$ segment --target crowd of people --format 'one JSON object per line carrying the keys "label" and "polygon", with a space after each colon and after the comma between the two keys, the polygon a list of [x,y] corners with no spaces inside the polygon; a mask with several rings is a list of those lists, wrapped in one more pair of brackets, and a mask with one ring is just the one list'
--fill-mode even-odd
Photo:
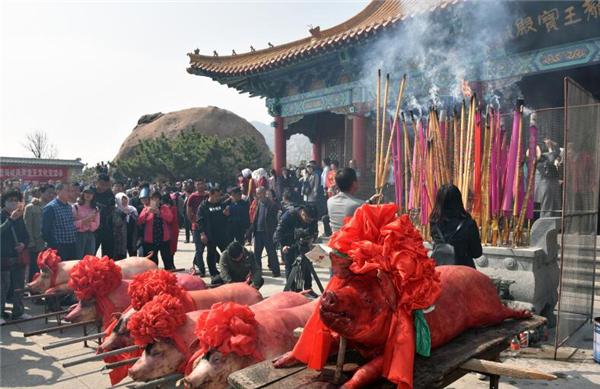
{"label": "crowd of people", "polygon": [[[22,191],[7,185],[1,196],[2,296],[2,325],[9,317],[4,311],[6,300],[12,300],[13,306],[10,318],[14,320],[28,317],[24,312],[22,300],[25,283],[32,281],[38,271],[36,258],[45,249],[55,249],[63,261],[81,259],[87,255],[107,256],[117,261],[134,256],[146,256],[158,264],[160,258],[165,269],[175,269],[174,256],[177,251],[180,228],[185,230],[185,242],[195,244],[195,254],[192,266],[200,276],[210,276],[212,284],[247,281],[258,289],[263,285],[262,268],[263,252],[272,277],[281,277],[283,273],[287,279],[301,250],[297,241],[300,233],[311,244],[318,236],[317,222],[322,219],[326,225],[326,235],[340,228],[346,216],[351,216],[362,201],[353,196],[358,188],[357,180],[360,173],[350,168],[341,169],[338,161],[325,159],[319,164],[312,160],[303,168],[293,169],[283,168],[280,175],[275,171],[245,169],[239,174],[237,185],[226,187],[199,178],[175,183],[122,182],[110,177],[106,165],[98,164],[96,182],[48,183]],[[311,272],[304,272],[304,293],[313,297]]]}

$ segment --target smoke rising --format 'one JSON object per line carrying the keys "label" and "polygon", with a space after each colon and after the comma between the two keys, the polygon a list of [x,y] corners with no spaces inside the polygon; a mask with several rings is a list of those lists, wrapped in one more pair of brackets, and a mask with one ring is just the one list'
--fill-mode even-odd
{"label": "smoke rising", "polygon": [[[461,1],[456,4],[449,4],[443,10],[439,7],[432,11],[422,11],[428,2],[414,2],[409,9],[402,2],[403,15],[412,15],[401,21],[396,29],[382,35],[370,49],[365,51],[362,60],[361,80],[371,93],[376,94],[376,79],[377,69],[382,69],[382,74],[391,73],[391,82],[390,101],[395,100],[397,88],[403,73],[408,73],[407,85],[403,108],[419,114],[426,113],[431,105],[441,106],[459,103],[463,96],[463,80],[480,80],[480,64],[504,53],[506,27],[512,19],[505,1]],[[499,86],[498,90],[487,90],[487,103],[499,107],[514,95],[519,93],[514,82],[510,87]]]}

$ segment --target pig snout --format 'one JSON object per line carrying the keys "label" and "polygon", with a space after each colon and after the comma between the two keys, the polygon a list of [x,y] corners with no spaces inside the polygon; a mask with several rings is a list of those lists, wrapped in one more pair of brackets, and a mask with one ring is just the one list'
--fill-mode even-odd
{"label": "pig snout", "polygon": [[78,303],[73,305],[68,308],[70,312],[66,315],[64,319],[69,322],[74,323],[81,321],[81,317],[82,311],[83,310],[81,302]]}
{"label": "pig snout", "polygon": [[179,351],[172,341],[161,341],[147,346],[142,356],[129,370],[128,375],[134,380],[139,381],[143,381],[156,378],[176,372],[178,368],[185,360],[185,355]]}
{"label": "pig snout", "polygon": [[198,388],[207,389],[220,389],[227,386],[227,377],[232,373],[242,368],[238,358],[229,358],[233,355],[224,356],[219,352],[213,351],[195,361],[192,372],[184,378],[184,382],[188,388],[194,389]]}
{"label": "pig snout", "polygon": [[322,305],[327,308],[331,308],[335,305],[336,301],[336,296],[334,292],[332,291],[326,291],[322,293],[321,303]]}
{"label": "pig snout", "polygon": [[76,323],[86,321],[94,320],[96,317],[95,303],[81,301],[74,305],[69,308],[70,312],[66,317],[65,315],[65,320],[72,323]]}

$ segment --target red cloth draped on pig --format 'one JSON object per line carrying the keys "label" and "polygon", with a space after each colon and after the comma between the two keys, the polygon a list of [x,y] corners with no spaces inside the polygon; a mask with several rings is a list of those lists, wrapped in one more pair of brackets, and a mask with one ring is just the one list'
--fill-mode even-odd
{"label": "red cloth draped on pig", "polygon": [[421,237],[415,229],[407,216],[396,217],[397,206],[391,204],[380,206],[364,205],[356,211],[354,217],[347,219],[344,227],[332,236],[329,246],[335,250],[332,259],[335,274],[292,353],[277,361],[276,366],[283,366],[298,360],[308,364],[309,368],[322,369],[329,354],[333,341],[338,334],[347,338],[350,345],[372,360],[356,372],[343,388],[358,388],[382,376],[398,384],[401,389],[412,388],[413,369],[415,349],[415,332],[413,311],[424,309],[435,303],[435,309],[425,317],[431,331],[432,347],[438,347],[467,329],[497,323],[507,318],[523,318],[531,315],[523,311],[513,311],[502,306],[491,279],[474,269],[460,266],[435,267],[435,261],[429,259]]}

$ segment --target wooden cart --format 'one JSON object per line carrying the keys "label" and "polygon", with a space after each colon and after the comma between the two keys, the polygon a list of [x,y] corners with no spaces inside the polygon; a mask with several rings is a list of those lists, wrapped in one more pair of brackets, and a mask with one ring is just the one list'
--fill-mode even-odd
{"label": "wooden cart", "polygon": [[[490,376],[490,388],[498,388],[500,374],[514,377],[531,378],[538,373],[538,378],[543,378],[544,373],[518,368],[514,368],[497,363],[501,352],[510,347],[510,342],[513,337],[527,330],[531,330],[546,324],[547,320],[543,317],[536,316],[526,320],[509,320],[494,326],[466,331],[447,345],[433,350],[429,358],[416,356],[414,368],[414,389],[443,388],[470,372],[477,371]],[[335,358],[331,358],[322,372],[308,369],[304,365],[274,370],[271,360],[246,368],[230,375],[228,379],[230,385],[235,389],[257,389],[261,388],[278,389],[315,389],[336,388],[330,382],[335,369]],[[356,352],[348,351],[344,371],[350,372],[365,361]],[[395,384],[383,380],[368,387],[370,388],[396,388]],[[544,379],[551,379],[551,374]],[[490,363],[485,361],[495,361]]]}

